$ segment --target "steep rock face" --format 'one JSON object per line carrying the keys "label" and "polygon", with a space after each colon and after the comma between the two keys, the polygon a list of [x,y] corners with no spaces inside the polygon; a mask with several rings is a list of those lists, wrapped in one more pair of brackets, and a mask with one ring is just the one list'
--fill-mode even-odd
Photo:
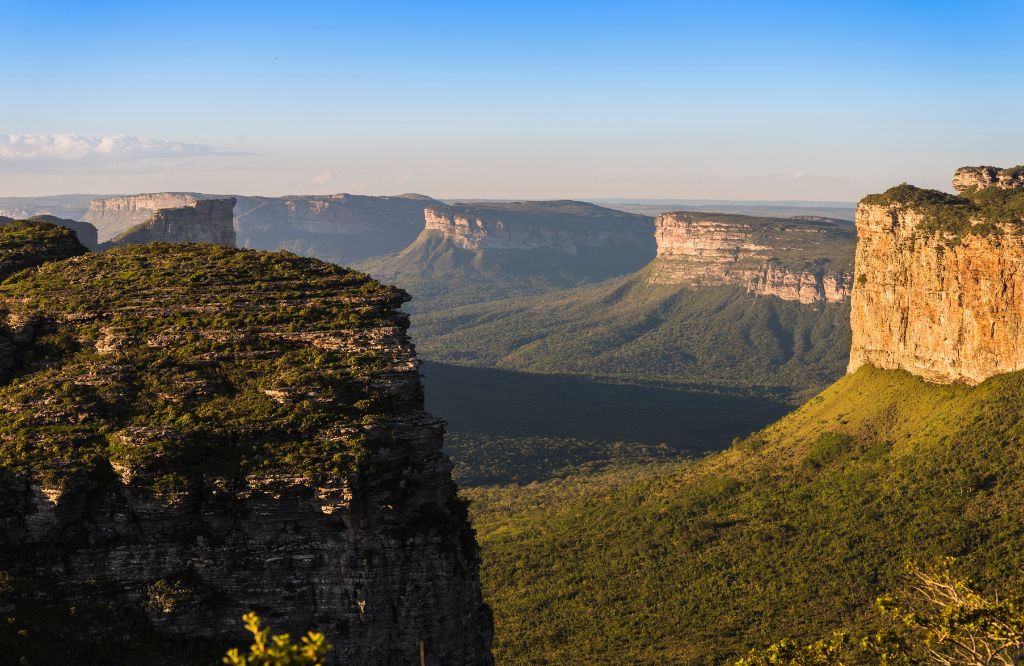
{"label": "steep rock face", "polygon": [[[987,205],[988,198],[975,201],[903,186],[862,200],[857,212],[858,244],[856,258],[856,280],[852,300],[852,348],[849,368],[850,372],[867,363],[884,369],[902,369],[934,382],[975,384],[993,375],[1024,368],[1024,234],[1020,230],[1020,211],[1024,211],[1024,190],[1002,187],[997,209]],[[963,169],[957,172],[961,184],[966,183]],[[986,188],[967,184],[964,189],[978,187],[977,195]],[[1018,217],[1016,223],[1011,222],[1015,204]]]}
{"label": "steep rock face", "polygon": [[961,167],[955,172],[952,182],[954,188],[959,192],[964,192],[970,188],[983,189],[987,188],[1006,189],[1015,189],[1024,187],[1024,167],[1016,167],[1003,169],[991,166],[980,166],[978,167]]}
{"label": "steep rock face", "polygon": [[471,204],[428,208],[425,212],[425,231],[443,234],[460,247],[474,252],[486,248],[505,250],[527,250],[546,249],[573,255],[578,254],[582,248],[627,247],[644,247],[650,243],[651,218],[572,201],[551,201],[547,202],[520,202],[504,204]]}
{"label": "steep rock face", "polygon": [[174,208],[162,208],[153,212],[146,221],[127,230],[118,235],[105,245],[110,246],[154,242],[181,242],[210,243],[235,247],[235,235],[232,212],[236,202],[234,198],[192,200],[190,205]]}
{"label": "steep rock face", "polygon": [[480,596],[476,545],[450,475],[452,466],[442,453],[443,423],[425,412],[415,355],[406,332],[408,320],[398,309],[407,296],[355,272],[293,255],[234,250],[217,245],[129,245],[43,267],[0,286],[7,322],[35,320],[33,329],[21,331],[28,365],[0,390],[0,568],[8,577],[0,588],[0,605],[13,620],[0,627],[5,652],[30,655],[30,663],[107,663],[108,652],[131,646],[138,663],[204,663],[241,638],[239,616],[254,609],[272,626],[296,635],[311,627],[325,632],[333,645],[332,664],[418,664],[421,642],[429,664],[489,664],[490,615]]}
{"label": "steep rock face", "polygon": [[839,302],[849,297],[852,280],[851,268],[854,245],[854,233],[837,222],[820,219],[791,220],[719,214],[678,212],[660,215],[655,222],[658,254],[650,269],[649,281],[654,284],[677,284],[696,287],[705,287],[732,284],[744,286],[748,292],[773,296],[802,303]]}
{"label": "steep rock face", "polygon": [[423,229],[424,207],[440,203],[428,197],[412,194],[379,197],[345,194],[273,197],[238,197],[235,213],[238,246],[257,249],[283,249],[337,263],[346,263],[399,251],[409,245]]}
{"label": "steep rock face", "polygon": [[105,242],[136,226],[147,222],[157,210],[168,208],[192,207],[203,196],[192,193],[166,193],[159,193],[118,196],[92,200],[83,220],[90,223],[98,229],[98,242]]}

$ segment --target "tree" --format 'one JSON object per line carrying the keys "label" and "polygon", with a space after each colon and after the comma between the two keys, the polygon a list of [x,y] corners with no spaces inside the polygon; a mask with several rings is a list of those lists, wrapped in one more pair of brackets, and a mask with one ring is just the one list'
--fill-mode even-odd
{"label": "tree", "polygon": [[914,666],[928,664],[947,666],[1024,666],[1024,600],[1014,597],[985,596],[975,590],[970,582],[952,574],[953,558],[945,558],[932,568],[924,569],[912,564],[908,566],[907,587],[899,597],[890,594],[877,598],[877,607],[893,624],[892,628],[854,640],[846,633],[836,633],[833,637],[803,647],[788,638],[764,649],[756,649],[736,662],[736,666],[809,666],[871,663],[881,666]]}
{"label": "tree", "polygon": [[223,659],[223,663],[229,666],[322,666],[330,647],[323,634],[310,631],[302,638],[300,643],[292,643],[289,634],[270,635],[270,628],[261,628],[261,620],[254,612],[246,613],[242,618],[246,628],[253,636],[253,642],[247,654],[241,654],[237,648],[230,649]]}

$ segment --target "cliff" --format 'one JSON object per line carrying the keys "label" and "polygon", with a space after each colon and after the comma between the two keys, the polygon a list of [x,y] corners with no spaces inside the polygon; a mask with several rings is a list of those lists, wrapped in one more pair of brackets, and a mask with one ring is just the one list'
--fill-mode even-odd
{"label": "cliff", "polygon": [[0,284],[5,332],[18,323],[23,363],[20,373],[0,386],[0,508],[0,604],[7,620],[0,628],[5,655],[27,655],[28,663],[113,663],[130,651],[137,663],[210,663],[228,644],[241,642],[240,614],[256,609],[271,626],[297,635],[310,627],[325,632],[333,646],[333,664],[418,664],[421,641],[430,664],[489,664],[490,612],[480,598],[477,548],[442,449],[443,423],[425,412],[416,361],[401,306],[406,294],[336,266],[292,255],[236,250],[214,245],[132,245],[45,265]]}
{"label": "cliff", "polygon": [[852,299],[852,347],[849,368],[850,372],[867,363],[884,369],[902,369],[933,382],[975,384],[993,375],[1024,368],[1024,232],[1024,184],[1006,175],[1024,172],[1021,167],[1007,170],[984,167],[959,169],[953,183],[963,191],[963,197],[902,185],[862,200],[857,211],[856,281]]}
{"label": "cliff", "polygon": [[87,248],[91,250],[97,249],[98,245],[98,238],[97,229],[89,223],[70,219],[62,218],[51,215],[42,214],[27,218],[31,221],[37,221],[64,227],[74,232],[80,242]]}
{"label": "cliff", "polygon": [[851,267],[855,241],[853,231],[839,222],[820,218],[798,220],[722,214],[677,212],[663,214],[656,219],[657,258],[650,266],[648,279],[653,284],[675,284],[692,287],[739,285],[751,293],[773,296],[802,303],[840,302],[848,298],[852,281]]}
{"label": "cliff", "polygon": [[104,245],[104,247],[153,242],[164,242],[181,243],[186,242],[219,244],[234,247],[235,243],[235,235],[232,212],[236,202],[235,198],[193,200],[189,205],[173,208],[163,208],[156,210],[143,222],[121,233]]}
{"label": "cliff", "polygon": [[99,242],[105,242],[134,227],[148,221],[157,210],[168,208],[178,208],[192,206],[203,196],[192,193],[152,193],[102,198],[90,201],[88,210],[82,219],[97,228]]}
{"label": "cliff", "polygon": [[505,250],[530,250],[543,249],[574,255],[585,248],[625,247],[642,248],[650,244],[651,218],[574,201],[542,201],[536,202],[489,203],[468,204],[428,208],[425,212],[424,231],[442,234],[464,250],[478,251],[485,248]]}
{"label": "cliff", "polygon": [[259,249],[283,249],[341,264],[400,251],[414,241],[423,228],[424,207],[439,203],[428,197],[413,194],[377,197],[346,194],[277,197],[239,197],[235,210],[237,242],[240,247]]}

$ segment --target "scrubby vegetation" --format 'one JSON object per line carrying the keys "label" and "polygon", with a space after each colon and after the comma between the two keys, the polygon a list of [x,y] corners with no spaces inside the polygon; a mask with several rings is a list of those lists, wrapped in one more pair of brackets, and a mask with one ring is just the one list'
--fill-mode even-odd
{"label": "scrubby vegetation", "polygon": [[414,319],[413,335],[422,358],[455,364],[486,366],[529,372],[617,377],[621,379],[655,379],[680,383],[756,387],[774,395],[790,391],[794,400],[810,395],[841,376],[848,360],[849,340],[849,303],[807,305],[749,294],[741,287],[719,287],[694,290],[647,284],[641,273],[591,287],[470,306],[441,312],[418,314]]}
{"label": "scrubby vegetation", "polygon": [[636,466],[522,486],[468,489],[483,554],[485,595],[496,615],[496,657],[503,663],[719,663],[788,637],[795,644],[809,644],[837,630],[860,636],[887,628],[887,622],[875,609],[875,597],[901,587],[907,559],[929,562],[946,555],[958,556],[958,570],[984,589],[1007,591],[1024,587],[1024,527],[1019,520],[1024,494],[1024,372],[994,377],[976,387],[930,385],[905,373],[863,367],[777,423],[700,462]]}
{"label": "scrubby vegetation", "polygon": [[405,295],[356,272],[291,255],[239,251],[212,245],[154,245],[124,247],[68,264],[51,264],[8,280],[0,289],[5,314],[34,322],[34,341],[19,355],[22,362],[14,379],[0,389],[0,469],[32,478],[46,487],[59,487],[78,476],[102,469],[107,460],[169,496],[187,491],[197,474],[263,470],[311,475],[337,473],[357,465],[364,451],[363,427],[386,415],[393,406],[370,379],[391,365],[393,350],[330,342],[316,346],[302,336],[362,334],[387,325]]}
{"label": "scrubby vegetation", "polygon": [[956,243],[968,234],[989,235],[1000,233],[1006,225],[1024,225],[1024,190],[1019,189],[977,188],[968,189],[958,196],[935,190],[919,188],[905,183],[893,187],[880,194],[869,195],[862,200],[862,204],[884,206],[898,206],[916,211],[925,217],[924,223],[917,228],[919,232],[925,234],[940,233]]}
{"label": "scrubby vegetation", "polygon": [[252,634],[253,642],[247,651],[243,652],[236,648],[229,650],[223,659],[223,663],[229,666],[322,666],[330,648],[323,633],[310,631],[297,642],[293,642],[289,634],[279,634],[271,636],[271,629],[262,626],[260,618],[251,611],[242,617],[246,630]]}
{"label": "scrubby vegetation", "polygon": [[0,218],[0,281],[21,270],[41,264],[46,261],[66,258],[85,253],[86,249],[78,240],[74,232],[64,227],[41,221],[12,220],[8,218]]}

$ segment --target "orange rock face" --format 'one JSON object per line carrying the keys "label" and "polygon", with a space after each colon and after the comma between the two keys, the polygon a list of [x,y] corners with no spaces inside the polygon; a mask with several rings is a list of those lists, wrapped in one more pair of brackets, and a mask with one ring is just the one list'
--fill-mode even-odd
{"label": "orange rock face", "polygon": [[926,234],[916,230],[927,219],[919,213],[897,205],[862,205],[858,207],[856,220],[859,239],[855,259],[855,277],[851,303],[852,345],[849,372],[867,363],[885,369],[902,369],[936,383],[977,383],[991,376],[1024,368],[1024,237],[1008,229],[995,236],[966,235],[958,245],[939,234]]}
{"label": "orange rock face", "polygon": [[852,279],[849,269],[855,240],[852,231],[833,223],[802,221],[732,215],[681,212],[663,214],[655,220],[658,254],[651,266],[649,281],[654,284],[676,284],[695,287],[704,287],[733,284],[745,287],[748,292],[804,303],[839,302],[849,297]]}

